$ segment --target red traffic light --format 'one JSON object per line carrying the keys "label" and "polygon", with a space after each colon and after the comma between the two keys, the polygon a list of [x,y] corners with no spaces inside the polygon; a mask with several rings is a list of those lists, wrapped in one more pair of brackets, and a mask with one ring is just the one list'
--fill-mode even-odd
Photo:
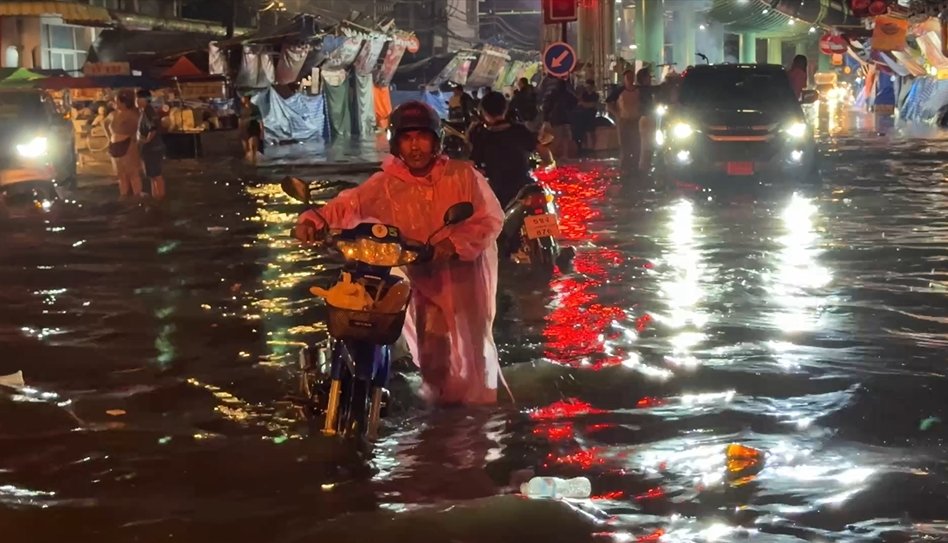
{"label": "red traffic light", "polygon": [[578,17],[577,10],[577,0],[543,0],[543,13],[545,23],[549,24],[576,21]]}

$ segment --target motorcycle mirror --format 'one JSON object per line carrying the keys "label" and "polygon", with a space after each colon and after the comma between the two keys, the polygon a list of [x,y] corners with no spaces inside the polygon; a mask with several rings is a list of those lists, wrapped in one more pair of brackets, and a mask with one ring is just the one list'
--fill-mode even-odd
{"label": "motorcycle mirror", "polygon": [[290,197],[305,204],[309,204],[310,200],[309,185],[305,182],[298,178],[287,176],[281,182],[281,187],[284,193]]}
{"label": "motorcycle mirror", "polygon": [[467,220],[474,215],[474,205],[470,202],[459,202],[459,203],[452,205],[446,212],[443,219],[446,226],[458,224]]}

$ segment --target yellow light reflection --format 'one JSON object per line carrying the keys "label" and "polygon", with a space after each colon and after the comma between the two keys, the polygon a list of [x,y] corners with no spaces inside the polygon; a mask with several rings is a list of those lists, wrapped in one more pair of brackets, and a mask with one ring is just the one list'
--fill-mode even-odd
{"label": "yellow light reflection", "polygon": [[816,329],[820,318],[820,309],[825,303],[825,297],[817,291],[831,282],[832,276],[829,270],[819,264],[818,259],[822,252],[820,245],[821,239],[814,225],[814,217],[818,210],[812,199],[795,194],[781,215],[785,234],[778,238],[781,248],[777,256],[777,266],[768,289],[778,309],[772,316],[773,324],[785,333],[805,332]]}
{"label": "yellow light reflection", "polygon": [[706,271],[701,252],[702,237],[695,224],[694,206],[690,201],[680,200],[672,206],[669,218],[669,248],[661,257],[660,290],[667,304],[667,311],[653,313],[654,321],[674,331],[669,339],[671,354],[665,361],[679,367],[692,368],[698,366],[698,360],[692,354],[693,349],[706,340],[707,336],[701,331],[707,324],[710,317],[697,308],[706,295],[702,283]]}

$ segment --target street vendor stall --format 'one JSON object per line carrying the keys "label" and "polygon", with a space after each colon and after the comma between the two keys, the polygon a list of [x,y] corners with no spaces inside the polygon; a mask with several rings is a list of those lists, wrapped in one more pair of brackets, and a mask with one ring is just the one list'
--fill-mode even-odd
{"label": "street vendor stall", "polygon": [[[153,93],[155,105],[162,114],[162,134],[169,158],[193,158],[204,154],[206,140],[236,140],[237,116],[234,89],[227,76],[204,73],[186,57],[181,57],[162,74],[163,88]],[[223,153],[231,154],[232,149],[226,149]],[[220,146],[211,144],[212,149]],[[225,148],[230,147],[223,142]]]}

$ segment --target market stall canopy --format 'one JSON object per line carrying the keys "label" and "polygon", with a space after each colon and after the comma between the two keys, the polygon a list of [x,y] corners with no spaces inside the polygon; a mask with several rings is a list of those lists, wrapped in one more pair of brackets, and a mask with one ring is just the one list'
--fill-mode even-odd
{"label": "market stall canopy", "polygon": [[148,90],[152,90],[165,87],[162,83],[150,78],[138,76],[123,76],[62,77],[52,77],[41,80],[37,83],[38,87],[52,90],[94,88],[118,89],[131,88],[138,88]]}
{"label": "market stall canopy", "polygon": [[44,79],[46,76],[33,72],[24,68],[17,68],[8,74],[0,75],[0,88],[11,88],[34,87],[37,80]]}
{"label": "market stall canopy", "polygon": [[162,78],[195,78],[206,77],[209,75],[202,71],[192,62],[186,57],[180,57],[171,67],[162,73]]}
{"label": "market stall canopy", "polygon": [[54,1],[6,1],[0,3],[0,17],[60,16],[66,23],[83,25],[106,26],[112,23],[113,19],[109,11],[105,8],[83,4],[76,2]]}

